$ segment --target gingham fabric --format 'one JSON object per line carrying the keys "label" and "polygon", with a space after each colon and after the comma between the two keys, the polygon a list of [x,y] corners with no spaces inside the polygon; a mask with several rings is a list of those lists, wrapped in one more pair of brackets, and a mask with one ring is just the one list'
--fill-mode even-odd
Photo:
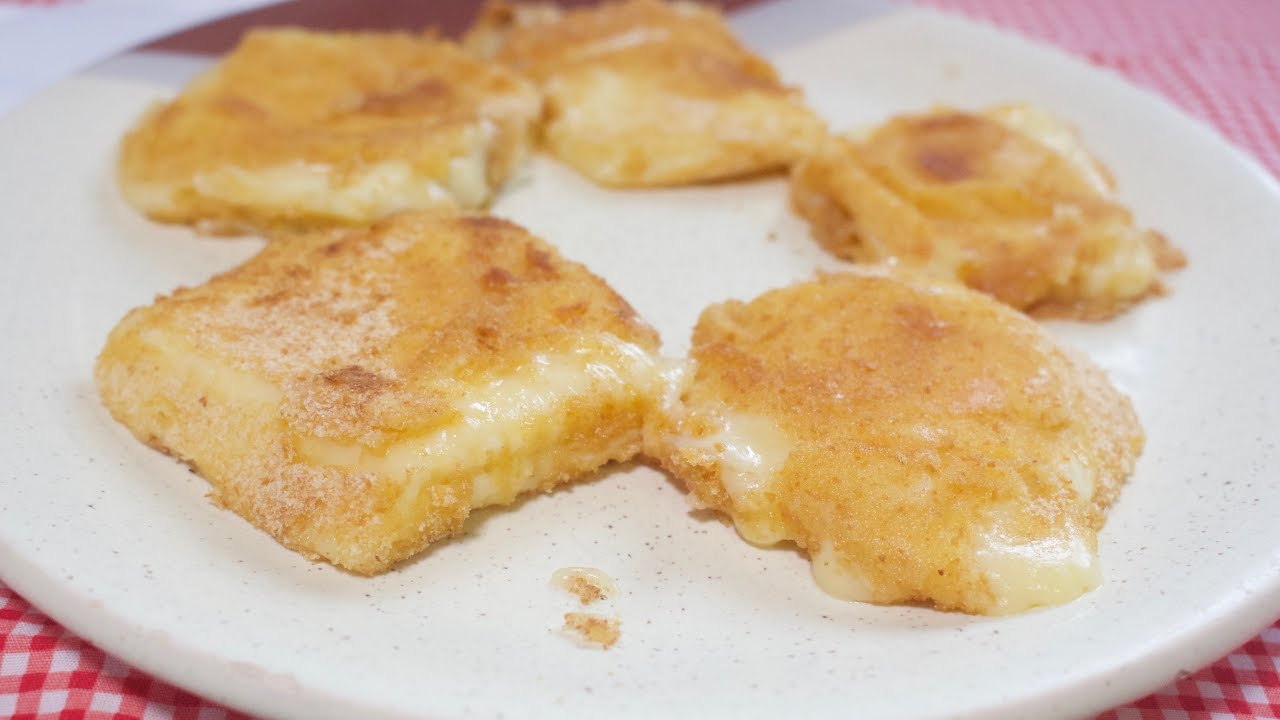
{"label": "gingham fabric", "polygon": [[924,0],[918,2],[987,22],[1061,48],[1091,62],[1117,70],[1134,83],[1164,95],[1187,112],[1211,124],[1241,148],[1251,153],[1275,174],[1280,176],[1280,3],[1275,0]]}
{"label": "gingham fabric", "polygon": [[[927,4],[989,22],[1060,47],[1094,63],[1117,70],[1137,84],[1160,92],[1186,111],[1205,120],[1280,176],[1280,0],[921,0]],[[84,718],[88,720],[219,720],[248,717],[147,676],[71,634],[0,583],[0,719]],[[1261,717],[1280,720],[1280,625],[1280,621],[1226,657],[1140,700],[1104,713],[1098,720],[1230,720]],[[0,0],[0,9],[55,4],[61,0]]]}

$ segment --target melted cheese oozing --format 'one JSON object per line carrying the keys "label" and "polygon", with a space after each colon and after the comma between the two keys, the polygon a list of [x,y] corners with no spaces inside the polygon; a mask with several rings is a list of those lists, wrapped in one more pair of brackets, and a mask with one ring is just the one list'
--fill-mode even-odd
{"label": "melted cheese oozing", "polygon": [[717,432],[702,437],[684,436],[676,441],[679,447],[709,454],[717,459],[721,483],[735,505],[734,520],[739,534],[749,542],[763,546],[773,545],[789,538],[785,529],[770,521],[771,513],[755,512],[765,501],[761,494],[772,482],[790,455],[792,442],[768,417],[722,409],[717,415],[720,427]]}
{"label": "melted cheese oozing", "polygon": [[[555,570],[551,579],[551,584],[572,593],[577,594],[577,583],[584,582],[598,590],[602,599],[607,599],[617,594],[617,588],[612,577],[603,571],[595,568],[571,566]],[[591,600],[586,600],[582,604],[588,604]]]}
{"label": "melted cheese oozing", "polygon": [[560,440],[564,434],[568,400],[586,396],[603,401],[649,391],[658,378],[655,359],[644,349],[606,334],[568,353],[535,356],[532,361],[513,373],[470,389],[456,407],[461,421],[378,449],[313,437],[297,438],[298,451],[311,463],[338,466],[391,478],[406,478],[400,503],[412,503],[422,485],[432,482],[436,472],[472,471],[471,508],[507,503],[546,480],[548,469],[554,467]]}
{"label": "melted cheese oozing", "polygon": [[781,468],[790,452],[790,442],[771,420],[766,417],[743,413],[724,413],[722,431],[709,438],[703,438],[721,449],[720,459],[722,471],[721,477],[726,489],[735,500],[740,502],[766,488]]}
{"label": "melted cheese oozing", "polygon": [[1101,196],[1108,197],[1112,195],[1111,183],[1096,161],[1084,146],[1075,130],[1056,118],[1036,108],[1024,105],[1011,105],[988,109],[984,114],[989,118],[1011,130],[1026,136],[1048,148],[1070,164],[1077,174]]}
{"label": "melted cheese oozing", "polygon": [[480,121],[476,133],[478,137],[473,144],[471,152],[454,158],[449,162],[445,186],[458,205],[464,208],[479,208],[486,204],[491,196],[491,189],[488,182],[487,174],[490,149],[497,136],[497,127],[490,121],[486,119]]}
{"label": "melted cheese oozing", "polygon": [[[192,186],[199,195],[237,205],[276,208],[320,214],[351,220],[378,218],[398,211],[452,205],[468,208],[482,207],[490,198],[487,170],[490,149],[498,132],[492,122],[484,120],[472,129],[468,152],[450,159],[444,178],[426,177],[402,159],[377,163],[338,182],[335,169],[328,165],[297,162],[256,169],[228,166],[197,175]],[[153,203],[162,200],[159,189],[140,188],[141,196]]]}
{"label": "melted cheese oozing", "polygon": [[857,569],[842,561],[830,541],[821,544],[816,551],[811,553],[811,572],[818,586],[829,595],[845,600],[861,602],[875,602],[875,597],[872,586]]}
{"label": "melted cheese oozing", "polygon": [[[1081,267],[1080,289],[1085,296],[1136,297],[1147,291],[1157,273],[1155,260],[1142,232],[1122,221],[1117,221],[1095,230],[1095,234],[1109,241],[1102,245],[1107,251],[1109,256]],[[1074,129],[1051,115],[1032,107],[1021,105],[1012,105],[988,109],[984,114],[992,120],[1033,140],[1052,151],[1069,164],[1075,172],[1100,198],[1114,200],[1114,189],[1109,176],[1085,147]]]}
{"label": "melted cheese oozing", "polygon": [[1097,587],[1101,580],[1096,555],[1086,537],[1086,530],[1069,521],[1065,529],[1055,535],[1028,542],[1010,539],[1000,528],[999,523],[984,536],[975,554],[976,567],[987,579],[994,596],[994,604],[989,613],[994,615],[1018,613],[1035,607],[1061,604],[1072,600]]}
{"label": "melted cheese oozing", "polygon": [[1111,254],[1103,261],[1086,267],[1081,284],[1086,295],[1108,295],[1118,297],[1136,297],[1147,291],[1157,273],[1155,259],[1140,230],[1118,224],[1107,229],[1116,236],[1109,248]]}

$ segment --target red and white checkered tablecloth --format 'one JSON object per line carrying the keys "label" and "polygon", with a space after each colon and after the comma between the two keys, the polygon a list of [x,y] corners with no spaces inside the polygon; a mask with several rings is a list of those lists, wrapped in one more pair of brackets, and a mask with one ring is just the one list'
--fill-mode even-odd
{"label": "red and white checkered tablecloth", "polygon": [[916,0],[921,3],[991,23],[1063,49],[1100,66],[1111,67],[1136,84],[1164,95],[1185,111],[1215,126],[1221,133],[1262,162],[1273,174],[1280,175],[1280,2],[1273,0],[974,0]]}
{"label": "red and white checkered tablecloth", "polygon": [[[927,4],[989,22],[1060,47],[1094,63],[1115,69],[1137,84],[1160,92],[1186,111],[1210,123],[1280,176],[1280,0],[917,0]],[[167,718],[210,720],[246,717],[137,671],[71,634],[0,583],[0,718],[84,718],[88,720],[149,720]],[[1104,720],[1223,720],[1241,718],[1280,718],[1280,621],[1215,664],[1182,678],[1146,698],[1102,714]],[[0,7],[35,7],[67,0],[0,0]]]}

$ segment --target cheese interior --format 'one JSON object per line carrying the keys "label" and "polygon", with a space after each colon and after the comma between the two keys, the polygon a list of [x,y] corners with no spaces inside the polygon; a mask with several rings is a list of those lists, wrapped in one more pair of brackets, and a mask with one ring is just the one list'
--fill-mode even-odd
{"label": "cheese interior", "polygon": [[983,536],[975,555],[976,567],[987,579],[995,598],[990,614],[1012,614],[1036,607],[1066,603],[1097,587],[1101,580],[1096,555],[1087,537],[1088,530],[1069,520],[1066,527],[1057,534],[1029,542],[1011,539],[1001,528],[999,522]]}
{"label": "cheese interior", "polygon": [[1096,264],[1083,266],[1082,289],[1087,296],[1138,297],[1148,290],[1157,273],[1155,258],[1148,245],[1142,232],[1128,225],[1117,223],[1107,229],[1113,236],[1108,256]]}
{"label": "cheese interior", "polygon": [[763,495],[785,463],[791,451],[792,442],[768,417],[743,412],[731,411],[726,408],[717,413],[719,431],[700,437],[686,435],[676,439],[677,447],[709,454],[718,460],[720,482],[734,503],[733,517],[737,531],[746,541],[763,546],[769,546],[788,539],[786,529],[772,519],[773,515],[767,511],[769,500]]}
{"label": "cheese interior", "polygon": [[1101,196],[1108,197],[1112,195],[1111,183],[1101,168],[1083,144],[1075,130],[1051,115],[1031,106],[1023,105],[1008,105],[992,108],[984,112],[987,117],[1009,129],[1027,136],[1053,151],[1069,163],[1079,176]]}
{"label": "cheese interior", "polygon": [[873,602],[875,598],[872,585],[858,570],[842,560],[830,542],[823,542],[811,555],[811,572],[818,586],[829,595],[845,600],[864,602]]}
{"label": "cheese interior", "polygon": [[[1101,241],[1097,244],[1107,252],[1095,262],[1080,265],[1080,291],[1086,296],[1136,297],[1147,291],[1157,273],[1154,257],[1142,233],[1125,220],[1116,219],[1093,231]],[[1114,191],[1111,180],[1087,149],[1074,129],[1051,115],[1036,108],[1024,105],[1010,105],[988,109],[984,114],[992,120],[1039,143],[1061,157],[1100,198],[1114,200]]]}
{"label": "cheese interior", "polygon": [[380,449],[325,438],[299,437],[295,443],[303,458],[310,463],[336,466],[406,480],[400,503],[412,503],[422,485],[432,482],[438,473],[456,473],[459,469],[472,473],[471,508],[508,503],[547,480],[548,469],[556,465],[568,413],[567,403],[576,398],[588,397],[596,404],[649,392],[658,376],[655,359],[644,349],[605,334],[564,354],[540,354],[512,374],[491,379],[482,385],[469,389],[455,408],[460,421],[400,441]]}
{"label": "cheese interior", "polygon": [[283,393],[272,384],[248,372],[220,362],[198,352],[185,342],[159,329],[147,328],[140,333],[140,340],[159,354],[170,371],[169,375],[189,386],[203,388],[208,395],[246,407],[276,407],[283,400]]}
{"label": "cheese interior", "polygon": [[[468,130],[468,150],[450,159],[444,177],[428,177],[404,160],[390,160],[372,164],[354,173],[345,173],[340,177],[333,166],[300,161],[260,168],[225,166],[194,176],[191,187],[201,196],[237,205],[307,212],[355,221],[381,217],[402,210],[454,205],[464,208],[479,208],[491,199],[487,171],[490,149],[497,135],[497,128],[491,121],[483,120]],[[138,185],[131,189],[131,196],[143,207],[170,209],[176,206],[175,189],[157,185]]]}
{"label": "cheese interior", "polygon": [[[420,489],[441,473],[473,472],[470,503],[473,508],[506,503],[548,479],[548,468],[556,468],[571,402],[585,397],[593,404],[624,402],[650,394],[659,378],[656,359],[645,349],[607,334],[583,340],[568,352],[538,355],[510,375],[493,378],[466,391],[456,407],[458,422],[376,449],[353,442],[304,436],[292,438],[301,461],[316,465],[336,466],[390,478],[403,478],[405,483],[396,512],[408,512]],[[274,417],[284,396],[280,389],[256,375],[210,358],[164,331],[146,330],[141,339],[158,353],[174,377],[184,378],[184,384],[256,416]]]}
{"label": "cheese interior", "polygon": [[737,412],[727,412],[722,415],[723,422],[722,429],[714,435],[698,439],[699,443],[708,443],[720,449],[721,477],[726,489],[736,502],[746,502],[750,496],[768,487],[790,453],[790,442],[771,420],[763,416]]}

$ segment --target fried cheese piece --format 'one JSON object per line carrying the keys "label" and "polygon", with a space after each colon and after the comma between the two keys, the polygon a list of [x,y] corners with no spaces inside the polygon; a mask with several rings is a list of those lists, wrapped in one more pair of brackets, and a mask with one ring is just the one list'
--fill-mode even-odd
{"label": "fried cheese piece", "polygon": [[858,261],[892,261],[956,280],[1037,316],[1097,320],[1109,318],[1147,297],[1164,292],[1160,273],[1183,266],[1186,258],[1159,233],[1137,228],[1130,213],[1116,201],[1111,175],[1082,145],[1076,132],[1053,117],[1026,105],[1009,105],[974,113],[949,110],[895,117],[865,137],[831,138],[817,154],[794,167],[791,186],[793,208],[808,221],[817,240],[835,255]]}
{"label": "fried cheese piece", "polygon": [[790,540],[809,554],[815,579],[830,595],[883,604],[914,603],[993,616],[1069,601],[1098,585],[1096,533],[1142,447],[1144,436],[1131,404],[1090,361],[1063,349],[1031,319],[977,292],[926,277],[870,268],[771,291],[748,303],[728,302],[705,309],[694,330],[690,365],[670,389],[666,407],[646,426],[645,451],[689,488],[694,505],[728,514],[745,540],[765,546]]}
{"label": "fried cheese piece", "polygon": [[580,478],[610,461],[628,460],[640,450],[642,421],[660,384],[654,360],[658,337],[606,283],[515,225],[490,217],[413,213],[394,216],[368,229],[320,231],[274,242],[252,259],[196,288],[185,288],[129,313],[111,333],[94,371],[107,410],[141,440],[188,463],[213,485],[213,498],[306,557],[323,559],[358,573],[375,574],[460,531],[470,511]]}
{"label": "fried cheese piece", "polygon": [[134,207],[157,221],[193,224],[207,233],[231,233],[363,224],[397,211],[447,206],[483,208],[527,152],[542,104],[535,87],[500,66],[478,60],[446,41],[400,33],[323,33],[292,28],[251,31],[238,47],[171,101],[154,106],[122,140],[117,175],[124,197]]}
{"label": "fried cheese piece", "polygon": [[717,11],[691,3],[627,0],[564,12],[548,4],[489,3],[463,43],[478,55],[495,59],[538,83],[546,95],[543,141],[552,153],[600,185],[615,187],[670,186],[723,179],[784,168],[814,149],[825,135],[823,122],[804,105],[799,91],[781,84],[774,67],[742,46]]}

